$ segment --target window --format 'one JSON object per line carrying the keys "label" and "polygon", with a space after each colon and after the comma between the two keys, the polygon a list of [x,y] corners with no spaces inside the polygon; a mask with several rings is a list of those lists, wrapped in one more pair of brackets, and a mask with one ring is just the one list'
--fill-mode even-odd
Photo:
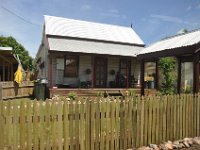
{"label": "window", "polygon": [[78,75],[78,56],[66,56],[65,63],[65,69],[64,76],[67,77],[77,77]]}
{"label": "window", "polygon": [[145,88],[149,88],[151,89],[155,88],[155,83],[156,69],[156,63],[154,62],[145,62],[145,74],[144,78],[145,84]]}
{"label": "window", "polygon": [[131,63],[131,61],[130,60],[122,59],[121,58],[120,65],[120,72],[125,78],[130,76],[130,71],[131,67],[130,69]]}
{"label": "window", "polygon": [[184,93],[192,93],[193,91],[193,62],[182,62],[181,67],[181,92]]}

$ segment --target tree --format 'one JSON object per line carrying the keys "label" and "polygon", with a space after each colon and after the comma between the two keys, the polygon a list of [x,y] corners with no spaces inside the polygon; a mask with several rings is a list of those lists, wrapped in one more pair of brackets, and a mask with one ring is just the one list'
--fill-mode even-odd
{"label": "tree", "polygon": [[163,94],[173,94],[175,93],[174,82],[173,72],[175,68],[176,64],[175,66],[175,62],[174,58],[170,57],[164,57],[166,58],[161,58],[159,61],[159,65],[163,74],[164,78],[162,82],[162,86],[161,91]]}
{"label": "tree", "polygon": [[35,69],[35,64],[33,59],[30,55],[29,57],[29,52],[19,43],[18,43],[14,37],[10,36],[8,37],[0,36],[0,46],[5,47],[11,47],[13,48],[12,52],[14,53],[12,54],[16,54],[18,55],[21,62],[24,70],[31,70]]}

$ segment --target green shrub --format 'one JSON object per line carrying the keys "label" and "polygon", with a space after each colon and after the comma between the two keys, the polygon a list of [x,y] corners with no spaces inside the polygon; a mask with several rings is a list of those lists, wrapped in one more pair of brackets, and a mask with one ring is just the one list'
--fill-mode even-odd
{"label": "green shrub", "polygon": [[166,58],[161,58],[159,61],[159,65],[164,77],[163,81],[162,82],[161,93],[164,94],[173,94],[175,93],[174,82],[173,72],[175,68],[176,64],[175,66],[175,59],[171,57],[164,57]]}
{"label": "green shrub", "polygon": [[67,96],[70,100],[75,100],[77,97],[77,93],[75,92],[69,92]]}
{"label": "green shrub", "polygon": [[104,93],[100,91],[97,92],[97,97],[104,97]]}
{"label": "green shrub", "polygon": [[129,88],[128,95],[132,97],[135,96],[135,92],[134,89],[130,89]]}

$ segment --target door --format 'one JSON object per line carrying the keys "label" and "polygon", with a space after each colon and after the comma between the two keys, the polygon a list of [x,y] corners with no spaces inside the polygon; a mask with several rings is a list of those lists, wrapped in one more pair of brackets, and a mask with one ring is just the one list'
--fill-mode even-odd
{"label": "door", "polygon": [[94,87],[99,88],[101,88],[106,87],[107,79],[107,58],[101,57],[95,57],[94,62]]}
{"label": "door", "polygon": [[119,83],[119,87],[123,87],[121,88],[127,87],[128,89],[129,85],[129,81],[130,83],[129,79],[131,74],[131,60],[129,59],[121,59],[120,64],[120,73],[121,77]]}

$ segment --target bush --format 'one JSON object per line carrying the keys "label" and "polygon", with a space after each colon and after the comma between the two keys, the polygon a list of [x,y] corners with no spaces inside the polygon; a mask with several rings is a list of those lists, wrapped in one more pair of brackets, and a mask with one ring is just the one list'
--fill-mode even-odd
{"label": "bush", "polygon": [[75,100],[77,97],[77,93],[73,92],[69,92],[67,96],[70,100]]}
{"label": "bush", "polygon": [[164,57],[166,58],[161,58],[159,61],[159,65],[163,74],[164,78],[162,82],[161,93],[164,94],[173,94],[175,93],[174,82],[173,72],[175,68],[175,59],[171,57]]}

